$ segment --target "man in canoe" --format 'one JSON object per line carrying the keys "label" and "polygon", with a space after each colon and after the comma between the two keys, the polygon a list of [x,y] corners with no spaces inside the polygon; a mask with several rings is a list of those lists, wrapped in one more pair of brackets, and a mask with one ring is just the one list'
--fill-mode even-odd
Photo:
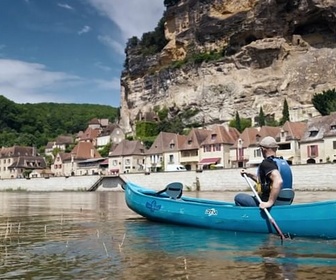
{"label": "man in canoe", "polygon": [[244,193],[240,193],[235,196],[235,204],[238,206],[258,206],[262,209],[272,207],[276,202],[279,194],[282,189],[292,189],[292,174],[291,169],[287,161],[276,156],[278,145],[276,141],[273,137],[267,136],[262,139],[259,145],[264,159],[259,166],[256,175],[243,170],[241,171],[241,175],[244,176],[244,174],[256,182],[256,189],[262,202],[259,205],[258,199],[254,196],[249,195]]}

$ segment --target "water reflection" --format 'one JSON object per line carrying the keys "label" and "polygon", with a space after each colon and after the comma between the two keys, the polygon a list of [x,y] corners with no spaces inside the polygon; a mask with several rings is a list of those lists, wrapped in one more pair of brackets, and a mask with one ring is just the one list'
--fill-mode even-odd
{"label": "water reflection", "polygon": [[125,206],[123,193],[0,193],[0,279],[258,279],[333,279],[336,272],[336,241],[301,239],[285,240],[283,247],[278,236],[215,231],[151,223],[132,212]]}

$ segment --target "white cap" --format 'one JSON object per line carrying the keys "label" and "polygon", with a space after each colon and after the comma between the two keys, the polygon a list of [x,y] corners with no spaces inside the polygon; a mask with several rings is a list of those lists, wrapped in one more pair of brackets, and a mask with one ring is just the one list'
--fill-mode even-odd
{"label": "white cap", "polygon": [[279,147],[276,141],[273,137],[269,136],[267,136],[263,138],[259,144],[259,146],[267,148],[277,148]]}

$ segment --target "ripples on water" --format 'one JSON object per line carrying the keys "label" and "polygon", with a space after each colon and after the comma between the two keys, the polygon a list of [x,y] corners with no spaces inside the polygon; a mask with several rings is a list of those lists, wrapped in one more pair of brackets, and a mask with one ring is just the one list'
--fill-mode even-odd
{"label": "ripples on water", "polygon": [[123,193],[82,193],[78,192],[70,193],[0,193],[0,279],[268,279],[334,279],[336,272],[336,241],[301,239],[286,240],[282,246],[279,238],[274,235],[263,235],[217,231],[158,224],[149,222],[135,214],[125,206]]}

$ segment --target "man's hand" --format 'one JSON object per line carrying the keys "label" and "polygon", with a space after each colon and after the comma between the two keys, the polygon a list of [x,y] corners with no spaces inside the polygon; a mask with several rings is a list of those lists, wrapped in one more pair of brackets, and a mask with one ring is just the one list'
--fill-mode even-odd
{"label": "man's hand", "polygon": [[273,206],[273,203],[269,201],[265,202],[261,202],[259,205],[260,210],[261,209],[265,209],[269,208]]}
{"label": "man's hand", "polygon": [[240,171],[242,177],[244,177],[244,173],[247,177],[250,177],[250,173],[249,173],[244,169],[242,169],[241,172]]}

